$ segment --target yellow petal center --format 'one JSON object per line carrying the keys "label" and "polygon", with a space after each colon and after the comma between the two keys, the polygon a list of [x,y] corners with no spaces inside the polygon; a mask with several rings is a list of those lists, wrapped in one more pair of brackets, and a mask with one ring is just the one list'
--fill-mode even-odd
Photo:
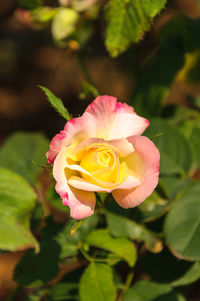
{"label": "yellow petal center", "polygon": [[87,151],[80,162],[80,166],[84,169],[89,173],[92,175],[90,176],[85,173],[81,173],[82,177],[87,180],[88,180],[93,183],[97,182],[91,177],[92,176],[99,180],[112,183],[115,183],[118,177],[118,159],[117,155],[111,148],[103,147],[95,147],[87,150]]}

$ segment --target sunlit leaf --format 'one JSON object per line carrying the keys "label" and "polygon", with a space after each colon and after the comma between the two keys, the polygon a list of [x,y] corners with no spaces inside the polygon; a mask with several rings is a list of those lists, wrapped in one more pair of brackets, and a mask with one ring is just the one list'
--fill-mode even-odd
{"label": "sunlit leaf", "polygon": [[179,298],[170,286],[162,284],[155,283],[150,281],[143,280],[138,282],[132,287],[128,289],[125,296],[124,301],[157,301],[155,300],[164,301],[179,301]]}
{"label": "sunlit leaf", "polygon": [[71,118],[71,117],[68,111],[65,107],[61,99],[57,97],[48,89],[42,86],[39,86],[43,91],[47,97],[48,100],[53,107],[61,116],[67,120],[70,120]]}
{"label": "sunlit leaf", "polygon": [[41,134],[37,133],[33,133],[17,132],[9,137],[4,144],[0,150],[0,166],[7,168],[18,174],[22,176],[30,182],[35,184],[37,176],[42,169],[40,167],[33,163],[33,161],[37,163],[42,165],[48,162],[47,161],[45,154],[49,147],[48,140]]}
{"label": "sunlit leaf", "polygon": [[57,12],[58,10],[58,8],[47,7],[43,7],[41,6],[36,9],[31,11],[32,19],[33,22],[40,23],[47,23],[51,21],[51,20]]}
{"label": "sunlit leaf", "polygon": [[[160,161],[161,165],[160,166],[160,170],[161,174],[167,175],[172,174],[184,174],[189,171],[192,161],[192,157],[191,150],[189,145],[189,141],[180,133],[176,127],[164,120],[157,118],[153,118],[149,127],[145,132],[145,135],[152,139],[155,144],[158,148],[160,152],[160,157],[161,157]],[[154,136],[160,131],[164,134],[153,139]]]}
{"label": "sunlit leaf", "polygon": [[0,248],[6,250],[12,251],[21,250],[28,248],[35,248],[38,252],[38,245],[37,241],[34,237],[30,231],[30,220],[31,214],[35,206],[35,202],[37,197],[34,191],[24,179],[16,174],[4,168],[0,168],[0,238]]}
{"label": "sunlit leaf", "polygon": [[111,234],[116,237],[126,237],[130,239],[135,240],[144,241],[145,244],[147,248],[148,249],[154,252],[159,252],[162,248],[162,243],[160,239],[152,232],[147,229],[142,225],[138,224],[134,221],[122,216],[108,212],[106,214],[107,217],[108,227]]}
{"label": "sunlit leaf", "polygon": [[199,114],[196,119],[189,119],[184,122],[181,127],[182,133],[188,138],[190,145],[192,156],[192,170],[197,170],[200,166],[199,146],[200,136],[200,114]]}
{"label": "sunlit leaf", "polygon": [[109,251],[117,255],[123,259],[128,262],[128,263],[131,267],[135,264],[137,256],[136,251],[132,242],[127,239],[123,237],[116,238],[112,237],[106,229],[97,229],[99,230],[95,230],[88,235],[85,240],[89,245],[102,249]]}
{"label": "sunlit leaf", "polygon": [[86,269],[83,274],[81,278],[80,285],[80,300],[83,301],[92,301],[96,300],[101,301],[115,301],[116,295],[116,290],[114,286],[113,277],[113,273],[112,268],[107,265],[98,263],[91,263]]}
{"label": "sunlit leaf", "polygon": [[137,42],[143,37],[144,32],[150,29],[151,24],[153,19],[165,6],[166,0],[158,0],[154,1],[148,0],[110,0],[107,6],[106,14],[106,18],[108,23],[106,34],[106,42],[105,40],[106,47],[109,52],[111,56],[115,57],[127,49],[130,43]]}
{"label": "sunlit leaf", "polygon": [[77,295],[78,289],[78,283],[72,283],[66,282],[68,283],[59,283],[53,286],[53,287],[49,294],[49,301],[56,301],[61,300],[59,301],[70,300],[75,300]]}
{"label": "sunlit leaf", "polygon": [[171,210],[169,212],[165,221],[164,232],[167,243],[173,251],[175,255],[182,257],[189,260],[200,260],[200,244],[199,240],[200,232],[200,204],[199,200],[200,190],[200,183],[193,183],[183,194],[175,203]]}

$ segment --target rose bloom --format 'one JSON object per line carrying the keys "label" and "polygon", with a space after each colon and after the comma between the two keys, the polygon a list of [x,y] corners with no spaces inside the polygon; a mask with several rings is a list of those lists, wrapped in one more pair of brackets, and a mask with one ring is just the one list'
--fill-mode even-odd
{"label": "rose bloom", "polygon": [[159,152],[151,140],[146,137],[141,135],[149,125],[149,121],[137,115],[132,107],[124,103],[117,102],[117,98],[110,96],[99,96],[89,105],[83,115],[80,117],[72,119],[66,123],[64,130],[55,136],[50,143],[50,149],[47,153],[48,162],[53,164],[53,174],[56,181],[56,191],[60,194],[63,204],[70,206],[70,215],[75,219],[83,219],[93,214],[96,201],[95,192],[107,192],[112,193],[114,199],[122,208],[131,208],[137,206],[147,198],[153,191],[157,185],[159,174],[159,161],[160,157]]}

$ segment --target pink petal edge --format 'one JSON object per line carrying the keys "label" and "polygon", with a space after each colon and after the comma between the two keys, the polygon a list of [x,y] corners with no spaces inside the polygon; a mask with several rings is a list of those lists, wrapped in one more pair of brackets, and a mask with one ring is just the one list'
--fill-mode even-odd
{"label": "pink petal edge", "polygon": [[60,133],[54,136],[50,143],[50,149],[46,154],[48,161],[48,163],[53,163],[59,151],[65,146],[69,145],[77,134],[82,133],[83,139],[96,136],[96,126],[94,118],[89,113],[85,113],[80,117],[71,119],[71,120],[67,122],[64,128]]}
{"label": "pink petal edge", "polygon": [[70,213],[71,217],[78,220],[81,219],[85,218],[93,214],[95,206],[96,200],[96,198],[94,192],[90,192],[81,190],[77,190],[77,189],[68,185],[67,180],[65,174],[66,160],[66,148],[64,147],[59,153],[56,158],[54,162],[53,170],[53,174],[56,181],[57,181],[56,188],[57,193],[59,193],[63,202],[63,205],[68,205],[70,208]]}
{"label": "pink petal edge", "polygon": [[127,189],[117,189],[112,192],[114,198],[121,207],[126,208],[131,208],[136,206],[143,202],[148,196],[150,196],[153,191],[158,184],[160,164],[159,162],[160,158],[160,155],[158,150],[151,140],[146,137],[142,136],[134,136],[127,139],[134,145],[135,151],[140,157],[145,167],[145,171],[142,179],[141,180],[141,184],[135,188]]}
{"label": "pink petal edge", "polygon": [[132,107],[125,103],[117,102],[117,98],[107,95],[99,96],[87,107],[86,112],[90,113],[95,118],[97,126],[97,138],[103,138],[107,140],[111,140],[125,138],[135,135],[141,135],[144,131],[149,125],[149,121],[146,119],[137,115]]}

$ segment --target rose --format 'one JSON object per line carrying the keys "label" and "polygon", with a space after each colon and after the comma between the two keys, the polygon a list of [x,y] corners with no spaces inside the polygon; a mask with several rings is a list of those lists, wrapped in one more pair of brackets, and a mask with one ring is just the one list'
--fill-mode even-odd
{"label": "rose", "polygon": [[99,96],[89,105],[84,114],[80,117],[72,119],[66,123],[64,130],[55,136],[50,143],[50,149],[47,153],[48,162],[53,164],[53,174],[56,181],[56,190],[60,195],[64,205],[69,205],[71,216],[76,219],[82,219],[93,214],[96,199],[95,192],[111,192],[117,203],[124,208],[134,207],[138,205],[142,202],[152,193],[158,182],[159,170],[159,162],[160,156],[158,151],[153,142],[146,137],[141,135],[149,125],[149,121],[137,115],[129,105],[118,102],[116,98],[111,96]]}

